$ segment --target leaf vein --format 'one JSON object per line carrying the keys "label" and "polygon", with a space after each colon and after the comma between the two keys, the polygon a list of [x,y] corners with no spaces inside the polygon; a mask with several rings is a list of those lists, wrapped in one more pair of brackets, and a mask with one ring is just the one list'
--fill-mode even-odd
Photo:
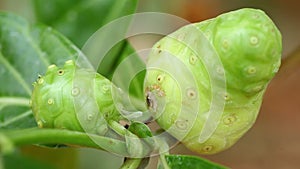
{"label": "leaf vein", "polygon": [[30,87],[25,81],[22,77],[20,73],[9,63],[3,55],[1,51],[0,54],[0,60],[4,65],[11,73],[14,77],[21,85],[25,90],[29,96],[31,95],[31,91]]}
{"label": "leaf vein", "polygon": [[15,116],[14,117],[10,119],[5,121],[5,122],[0,124],[0,128],[7,126],[10,124],[11,124],[28,116],[32,114],[32,112],[33,111],[29,110],[25,112],[20,114],[21,115]]}
{"label": "leaf vein", "polygon": [[29,106],[30,99],[29,98],[19,97],[0,97],[0,105],[12,105],[25,106]]}

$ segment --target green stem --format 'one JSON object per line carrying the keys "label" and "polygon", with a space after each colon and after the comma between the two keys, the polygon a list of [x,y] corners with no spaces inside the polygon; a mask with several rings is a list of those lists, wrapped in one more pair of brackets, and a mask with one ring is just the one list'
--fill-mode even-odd
{"label": "green stem", "polygon": [[[31,129],[9,130],[0,130],[0,136],[4,137],[10,141],[15,146],[19,146],[33,144],[63,144],[72,145],[102,149],[125,156],[127,153],[126,144],[122,141],[102,136],[80,132],[60,129],[49,129],[29,128]],[[6,147],[6,145],[0,143],[0,147]]]}
{"label": "green stem", "polygon": [[139,166],[142,160],[141,158],[128,158],[129,159],[126,159],[125,163],[119,168],[121,169],[137,169]]}
{"label": "green stem", "polygon": [[124,137],[125,137],[126,144],[127,148],[127,152],[131,155],[126,157],[138,158],[141,158],[147,155],[152,151],[150,147],[146,144],[143,142],[143,138],[140,138],[136,135],[117,122],[115,121],[111,121],[108,123],[111,128],[120,135]]}
{"label": "green stem", "polygon": [[108,122],[109,126],[116,132],[120,135],[123,136],[125,136],[127,131],[127,129],[125,128],[117,122],[112,120]]}
{"label": "green stem", "polygon": [[157,139],[157,141],[160,146],[159,148],[160,158],[159,158],[162,165],[164,169],[170,169],[170,168],[166,160],[165,155],[168,155],[169,153],[169,147],[167,143],[164,139]]}
{"label": "green stem", "polygon": [[160,154],[160,160],[162,165],[164,169],[170,169],[170,167],[169,167],[167,162],[165,158],[165,154]]}

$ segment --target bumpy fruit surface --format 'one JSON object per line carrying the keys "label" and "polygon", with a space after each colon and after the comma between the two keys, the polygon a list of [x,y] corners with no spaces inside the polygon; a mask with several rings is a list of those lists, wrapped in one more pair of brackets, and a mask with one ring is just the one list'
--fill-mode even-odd
{"label": "bumpy fruit surface", "polygon": [[[149,109],[156,118],[157,123],[164,129],[172,135],[182,141],[188,148],[201,154],[213,154],[224,150],[230,147],[243,135],[249,130],[256,120],[262,102],[262,98],[268,84],[278,70],[280,65],[282,45],[281,38],[281,34],[269,17],[261,10],[246,8],[226,13],[212,19],[198,23],[188,25],[165,37],[155,44],[149,56],[147,64],[147,72],[145,82],[145,96]],[[201,141],[200,135],[204,128],[205,123],[209,118],[217,120],[217,125],[211,134],[209,138]],[[210,116],[210,108],[213,106],[224,106],[220,118]],[[214,81],[212,77],[219,74],[223,74],[226,84],[224,89],[219,81]],[[221,65],[214,65],[214,58],[207,58],[207,56],[214,52],[219,58]],[[220,105],[212,105],[212,97],[217,95]],[[200,34],[193,34],[192,29],[197,29]],[[203,46],[198,49],[193,46]],[[208,67],[214,68],[208,71]]]}
{"label": "bumpy fruit surface", "polygon": [[60,68],[55,65],[50,65],[45,75],[38,78],[36,82],[33,83],[34,87],[32,95],[32,109],[39,127],[50,128],[60,128],[72,130],[89,132],[90,133],[105,134],[108,128],[107,125],[107,120],[120,120],[121,116],[115,107],[113,101],[111,91],[112,84],[109,80],[97,73],[91,70],[82,69],[77,67],[72,60],[66,62],[64,66]]}

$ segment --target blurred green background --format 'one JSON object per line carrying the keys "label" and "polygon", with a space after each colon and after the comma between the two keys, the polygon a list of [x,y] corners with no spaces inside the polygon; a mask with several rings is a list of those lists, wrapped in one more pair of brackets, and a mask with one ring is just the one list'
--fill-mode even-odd
{"label": "blurred green background", "polygon": [[[179,16],[192,22],[198,22],[218,15],[224,12],[244,7],[250,7],[262,9],[269,15],[281,31],[283,39],[283,65],[279,73],[271,83],[266,93],[260,114],[254,127],[235,145],[230,149],[216,155],[202,156],[215,162],[220,163],[232,168],[247,169],[259,168],[264,169],[268,168],[279,169],[285,168],[294,169],[299,168],[300,160],[300,122],[300,77],[300,60],[300,51],[298,50],[300,43],[300,12],[299,8],[300,2],[288,0],[191,0],[140,0],[138,6],[137,12],[143,12],[150,11],[170,13]],[[78,169],[112,169],[117,168],[121,165],[123,158],[98,150],[83,148],[69,148],[53,149],[30,146],[20,148],[19,154],[24,154],[30,159],[49,164],[52,168],[63,169],[71,168]],[[36,20],[31,4],[31,0],[0,0],[0,9],[3,10],[11,11],[25,17],[33,22]],[[156,39],[152,37],[143,36],[145,37],[133,37],[129,40],[137,50],[151,47]],[[185,148],[181,144],[171,150],[172,153],[183,154],[191,154],[196,155]],[[152,158],[149,169],[156,168],[156,158]],[[17,162],[19,157],[14,157],[12,164]]]}

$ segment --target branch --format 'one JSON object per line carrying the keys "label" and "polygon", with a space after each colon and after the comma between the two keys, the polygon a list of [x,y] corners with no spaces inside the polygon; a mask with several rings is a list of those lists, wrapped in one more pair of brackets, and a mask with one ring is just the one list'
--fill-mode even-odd
{"label": "branch", "polygon": [[[123,141],[102,136],[91,134],[75,131],[66,130],[60,129],[51,129],[29,128],[31,129],[1,130],[0,131],[0,150],[4,150],[7,149],[7,146],[12,143],[15,146],[19,146],[33,144],[59,144],[74,145],[79,146],[96,148],[108,151],[114,153],[126,156],[128,155],[126,145]],[[2,142],[1,140],[6,140]]]}

